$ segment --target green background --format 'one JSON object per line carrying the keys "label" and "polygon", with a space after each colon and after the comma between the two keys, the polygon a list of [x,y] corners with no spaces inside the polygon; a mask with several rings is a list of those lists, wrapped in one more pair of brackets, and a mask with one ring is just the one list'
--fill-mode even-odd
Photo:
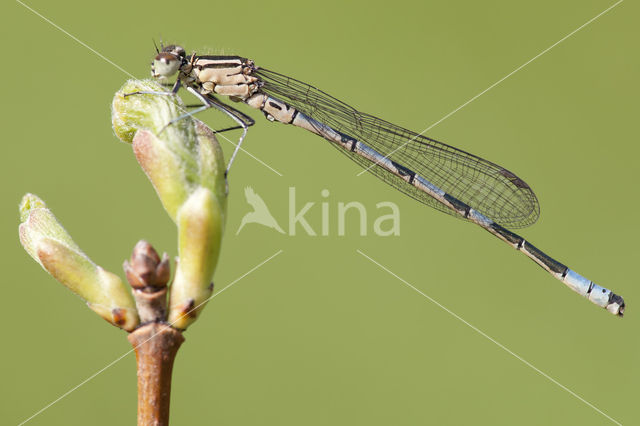
{"label": "green background", "polygon": [[[638,6],[627,0],[429,131],[429,135],[502,164],[526,180],[538,194],[542,209],[540,221],[521,235],[588,278],[624,296],[630,308],[622,320],[581,299],[526,258],[477,227],[432,210],[398,193],[370,175],[355,176],[359,169],[312,134],[264,120],[261,113],[239,106],[258,120],[245,142],[246,149],[282,174],[278,175],[241,153],[231,173],[228,228],[215,280],[218,291],[281,249],[282,253],[212,300],[197,323],[190,328],[176,362],[171,410],[172,424],[253,425],[463,425],[616,424],[356,252],[363,252],[622,424],[640,424],[638,317],[638,177]],[[24,252],[17,239],[17,204],[25,191],[41,195],[86,253],[107,269],[118,273],[136,240],[146,238],[160,250],[176,255],[175,230],[127,146],[117,141],[110,128],[110,101],[128,76],[16,2],[8,0],[0,8],[3,47],[1,209],[3,339],[0,369],[0,423],[17,425],[130,350],[125,333],[107,324],[41,269]],[[356,2],[267,2],[161,1],[53,2],[31,0],[27,4],[138,78],[148,76],[153,52],[152,38],[181,43],[189,50],[250,56],[259,65],[305,80],[365,111],[420,132],[614,3],[610,1]],[[396,201],[401,211],[400,237],[358,236],[356,219],[348,221],[348,236],[309,237],[299,228],[295,238],[254,224],[235,235],[242,216],[250,210],[242,194],[248,185],[261,195],[283,228],[287,226],[288,187],[296,187],[298,203],[317,202],[307,219],[319,231],[321,190],[329,189],[330,222],[335,225],[337,202],[359,201],[369,209],[371,230],[377,201]],[[131,353],[31,420],[28,425],[134,424],[136,412],[135,361]],[[221,114],[210,111],[199,116],[214,128],[229,125]],[[220,139],[228,156],[231,145]]]}

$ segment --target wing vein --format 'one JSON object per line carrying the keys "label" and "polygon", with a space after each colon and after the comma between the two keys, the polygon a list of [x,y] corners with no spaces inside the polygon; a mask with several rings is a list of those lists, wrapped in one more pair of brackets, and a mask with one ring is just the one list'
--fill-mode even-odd
{"label": "wing vein", "polygon": [[[540,210],[537,198],[529,186],[512,172],[494,163],[470,153],[403,128],[367,113],[361,112],[332,96],[303,82],[260,67],[255,73],[263,83],[261,91],[284,102],[310,117],[364,143],[399,164],[410,169],[459,200],[505,227],[516,228],[529,226],[537,220]],[[415,199],[440,211],[460,217],[446,206],[402,179],[379,167],[373,167],[368,171],[388,184]],[[368,159],[332,144],[348,157],[363,167],[368,167],[372,164]]]}

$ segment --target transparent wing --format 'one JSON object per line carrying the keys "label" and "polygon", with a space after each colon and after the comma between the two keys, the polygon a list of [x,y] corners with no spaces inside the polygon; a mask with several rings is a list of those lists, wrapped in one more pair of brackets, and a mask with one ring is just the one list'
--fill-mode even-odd
{"label": "transparent wing", "polygon": [[[304,114],[362,142],[396,162],[410,169],[451,195],[505,227],[516,228],[529,226],[537,220],[540,211],[537,199],[530,187],[513,173],[498,165],[479,157],[446,144],[418,134],[366,113],[360,112],[339,100],[303,82],[260,67],[254,73],[264,82],[261,91],[288,104]],[[332,144],[344,154],[390,185],[417,200],[432,207],[460,218],[460,216],[433,198],[384,169],[356,154]]]}

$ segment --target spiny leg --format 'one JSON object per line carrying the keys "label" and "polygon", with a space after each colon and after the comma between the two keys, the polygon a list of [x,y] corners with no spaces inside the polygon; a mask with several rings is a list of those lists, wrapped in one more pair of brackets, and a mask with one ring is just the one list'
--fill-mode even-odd
{"label": "spiny leg", "polygon": [[[241,120],[249,127],[255,124],[255,120],[251,117],[241,111],[234,108],[227,104],[226,104],[211,96],[207,96],[207,99],[217,104],[226,109],[230,112],[234,114]],[[244,127],[239,125],[220,129],[213,129],[213,133],[221,133],[229,131],[234,130],[242,129]],[[201,108],[203,104],[192,104],[184,106],[187,108]]]}
{"label": "spiny leg", "polygon": [[[252,126],[256,122],[251,117],[236,109],[219,101],[213,97],[206,97],[191,87],[186,87],[186,89],[197,97],[203,104],[194,110],[181,115],[173,119],[160,130],[160,134],[167,127],[185,118],[196,114],[200,112],[213,107],[221,111],[227,115],[239,125],[215,131],[213,133],[220,133],[231,130],[242,129],[243,132],[236,146],[225,171],[225,178],[228,174],[231,166],[247,133],[248,127]],[[124,94],[125,97],[140,94],[166,95],[167,96],[176,94],[181,86],[181,80],[177,79],[171,90],[167,92],[151,91],[140,91]]]}
{"label": "spiny leg", "polygon": [[[172,120],[174,122],[187,116],[192,115],[205,109],[213,107],[223,112],[236,122],[242,130],[242,134],[227,165],[225,176],[228,176],[229,171],[232,164],[248,131],[249,126],[253,125],[255,122],[251,117],[225,104],[220,102],[215,97],[206,97],[191,87],[187,87],[188,90],[202,101],[204,105],[203,106],[191,112]],[[230,129],[225,129],[222,131],[230,130]]]}
{"label": "spiny leg", "polygon": [[138,91],[124,94],[125,98],[132,95],[145,94],[161,95],[165,96],[169,96],[176,95],[181,85],[180,81],[178,78],[173,86],[171,90],[171,91],[164,92],[156,91]]}

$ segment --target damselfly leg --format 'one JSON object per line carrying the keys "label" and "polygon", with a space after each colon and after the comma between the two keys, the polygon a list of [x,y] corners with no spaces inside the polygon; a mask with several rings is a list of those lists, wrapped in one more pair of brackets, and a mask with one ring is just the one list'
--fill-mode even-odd
{"label": "damselfly leg", "polygon": [[[208,99],[224,108],[227,108],[229,112],[236,115],[241,120],[249,127],[255,124],[255,120],[251,117],[241,111],[234,108],[229,105],[222,102],[216,98],[209,94],[207,97]],[[215,133],[222,133],[228,131],[242,129],[243,127],[238,125],[221,129],[216,129],[212,131]],[[200,108],[203,104],[192,104],[184,106],[187,108]]]}
{"label": "damselfly leg", "polygon": [[173,88],[169,91],[162,92],[160,91],[138,91],[124,94],[125,98],[129,96],[135,95],[146,94],[156,95],[171,96],[176,95],[178,91],[181,86],[181,84],[180,80],[177,80],[172,87]]}
{"label": "damselfly leg", "polygon": [[210,108],[215,108],[224,113],[237,123],[237,126],[216,131],[216,133],[236,129],[242,129],[242,133],[236,145],[228,164],[225,172],[225,176],[228,176],[232,164],[236,156],[247,133],[249,127],[255,123],[253,119],[247,115],[221,102],[212,96],[207,96],[203,95],[193,88],[188,86],[186,89],[197,97],[201,101],[203,105],[170,121],[167,126],[187,117]]}
{"label": "damselfly leg", "polygon": [[[194,115],[209,108],[214,108],[224,113],[237,123],[238,125],[218,130],[214,130],[214,133],[221,133],[226,131],[242,129],[242,133],[227,165],[225,176],[227,176],[234,160],[247,133],[249,127],[255,124],[255,120],[246,114],[220,101],[211,95],[203,95],[191,87],[185,87],[188,91],[196,96],[203,104],[196,105],[196,109],[185,113],[171,120],[160,130],[160,134],[169,126],[183,119]],[[170,91],[165,92],[157,91],[139,91],[125,94],[124,97],[143,94],[169,96],[176,95],[181,85],[180,80],[177,80]]]}

